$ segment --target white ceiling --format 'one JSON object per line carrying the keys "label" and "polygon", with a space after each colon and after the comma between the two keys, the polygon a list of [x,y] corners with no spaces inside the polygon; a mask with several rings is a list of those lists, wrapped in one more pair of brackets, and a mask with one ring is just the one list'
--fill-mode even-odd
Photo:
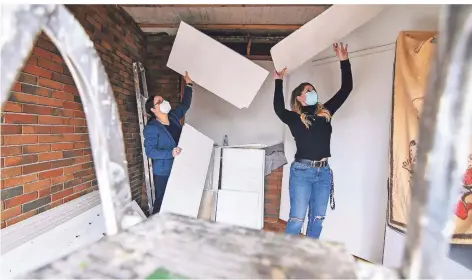
{"label": "white ceiling", "polygon": [[[229,29],[238,30],[270,30],[274,31],[281,30],[294,30],[312,19],[327,9],[330,5],[122,5],[121,7],[133,17],[135,21],[139,24],[144,32],[174,32],[181,20],[200,29],[225,30]],[[265,27],[260,25],[270,25]]]}

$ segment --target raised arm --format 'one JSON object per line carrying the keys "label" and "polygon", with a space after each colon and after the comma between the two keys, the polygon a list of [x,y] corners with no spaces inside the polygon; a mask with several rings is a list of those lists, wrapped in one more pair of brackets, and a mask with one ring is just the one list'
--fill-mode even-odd
{"label": "raised arm", "polygon": [[347,49],[347,44],[344,49],[342,42],[340,47],[337,46],[337,44],[333,45],[333,50],[334,48],[336,54],[340,60],[341,76],[341,86],[337,93],[329,100],[323,104],[329,110],[331,114],[334,114],[344,103],[350,94],[353,88],[353,81],[352,77],[351,66],[348,56]]}
{"label": "raised arm", "polygon": [[144,144],[145,152],[147,157],[153,159],[169,159],[173,158],[172,151],[172,149],[160,149],[159,146],[159,138],[157,128],[148,125],[144,129],[143,133],[144,137]]}
{"label": "raised arm", "polygon": [[184,89],[183,97],[181,103],[175,108],[174,113],[176,117],[180,120],[186,113],[190,107],[192,98],[193,88],[193,84],[187,72],[184,78],[186,83],[186,85]]}
{"label": "raised arm", "polygon": [[276,114],[280,119],[283,122],[287,124],[292,120],[291,116],[295,113],[286,109],[285,110],[285,105],[283,93],[283,76],[285,72],[285,69],[280,72],[281,73],[276,72],[274,73],[275,81],[275,87],[273,104],[274,106],[274,110]]}

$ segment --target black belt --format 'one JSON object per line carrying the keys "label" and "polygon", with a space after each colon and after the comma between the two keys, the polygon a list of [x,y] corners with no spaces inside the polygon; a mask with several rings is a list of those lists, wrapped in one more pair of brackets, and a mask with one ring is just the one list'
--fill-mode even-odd
{"label": "black belt", "polygon": [[295,159],[295,161],[300,163],[308,165],[312,167],[324,167],[328,165],[328,161],[315,161],[304,159]]}

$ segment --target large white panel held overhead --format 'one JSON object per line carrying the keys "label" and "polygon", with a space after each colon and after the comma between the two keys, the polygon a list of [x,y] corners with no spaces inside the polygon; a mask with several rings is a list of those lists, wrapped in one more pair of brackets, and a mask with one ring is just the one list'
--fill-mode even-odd
{"label": "large white panel held overhead", "polygon": [[293,71],[311,59],[319,53],[334,43],[339,41],[347,35],[379,14],[388,5],[334,5],[304,25],[271,48],[271,54],[276,70],[280,70],[287,66],[287,73]]}
{"label": "large white panel held overhead", "polygon": [[182,21],[181,21],[170,55],[167,64],[168,67],[183,75],[187,71],[194,82],[232,104],[239,108],[248,108],[257,93],[263,84],[269,72],[265,69],[215,40]]}
{"label": "large white panel held overhead", "polygon": [[180,139],[178,145],[182,150],[180,154],[175,158],[164,196],[161,208],[161,212],[168,212],[181,215],[197,218],[201,202],[204,187],[213,147],[213,140],[212,140],[186,123],[183,127]]}

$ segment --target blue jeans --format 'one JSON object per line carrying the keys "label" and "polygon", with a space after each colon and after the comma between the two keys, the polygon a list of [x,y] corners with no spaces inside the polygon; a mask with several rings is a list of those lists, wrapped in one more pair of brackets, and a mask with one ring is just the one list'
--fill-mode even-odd
{"label": "blue jeans", "polygon": [[154,175],[153,180],[154,178],[155,195],[155,199],[153,209],[153,214],[159,213],[162,203],[166,188],[169,177],[169,176]]}
{"label": "blue jeans", "polygon": [[306,215],[307,208],[309,209],[308,218],[307,237],[319,238],[321,233],[323,221],[325,217],[332,184],[332,172],[329,166],[321,167],[314,167],[298,162],[292,162],[290,169],[289,185],[290,205],[290,210],[289,219],[286,226],[285,233],[293,235],[299,235],[301,231]]}

